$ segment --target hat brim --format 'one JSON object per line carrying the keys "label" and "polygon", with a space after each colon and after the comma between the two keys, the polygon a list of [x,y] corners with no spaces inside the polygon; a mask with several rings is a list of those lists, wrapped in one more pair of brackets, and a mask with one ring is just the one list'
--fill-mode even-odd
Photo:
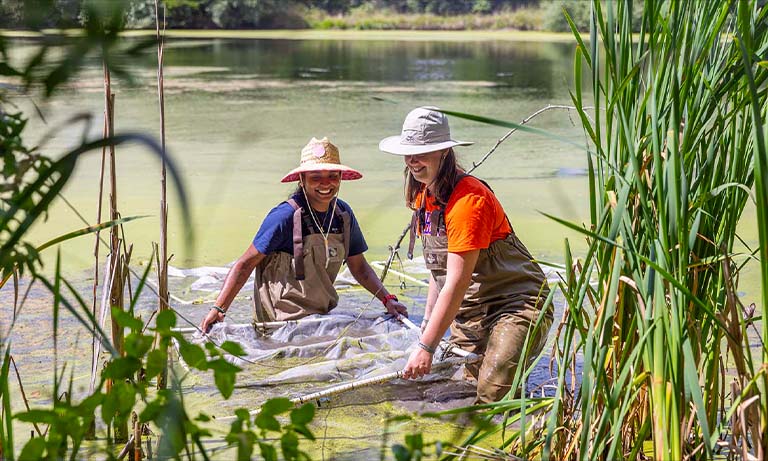
{"label": "hat brim", "polygon": [[362,174],[356,170],[344,165],[338,164],[313,164],[298,167],[291,171],[285,176],[281,180],[282,183],[293,182],[298,180],[301,173],[316,171],[337,171],[341,172],[341,180],[356,180],[362,178]]}
{"label": "hat brim", "polygon": [[423,154],[457,146],[468,146],[474,144],[474,142],[451,140],[439,143],[419,145],[415,145],[401,144],[401,135],[395,135],[383,139],[379,144],[379,149],[384,152],[396,155],[416,155]]}

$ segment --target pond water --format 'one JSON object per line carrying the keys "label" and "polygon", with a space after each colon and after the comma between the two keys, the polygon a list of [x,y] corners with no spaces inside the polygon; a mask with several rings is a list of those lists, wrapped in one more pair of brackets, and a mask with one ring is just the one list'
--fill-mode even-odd
{"label": "pond water", "polygon": [[[382,259],[409,217],[402,200],[402,159],[378,152],[378,140],[398,132],[405,114],[415,106],[428,105],[517,122],[548,104],[568,104],[571,81],[573,45],[563,43],[503,41],[455,42],[316,40],[271,40],[197,39],[172,41],[167,44],[165,77],[168,148],[180,171],[193,208],[194,254],[180,244],[191,228],[180,222],[177,199],[170,197],[171,248],[177,265],[224,264],[236,258],[246,248],[267,211],[291,192],[292,186],[279,183],[283,174],[298,165],[300,150],[312,136],[327,136],[340,148],[342,161],[364,173],[363,180],[343,184],[340,196],[353,206],[368,241],[370,258]],[[475,173],[492,183],[517,231],[536,255],[558,258],[565,231],[539,214],[540,210],[580,221],[585,216],[584,154],[569,145],[525,133],[515,133]],[[125,228],[129,241],[146,242],[158,239],[159,168],[157,160],[137,147],[118,151],[118,202],[123,215],[154,215]],[[134,87],[116,81],[116,130],[159,133],[153,57],[149,56],[130,69],[138,76]],[[43,107],[50,127],[80,112],[93,114],[91,134],[97,136],[102,128],[103,92],[100,66],[96,62],[68,89]],[[100,156],[93,154],[84,159],[63,195],[89,220],[95,220]],[[451,122],[453,136],[476,144],[458,151],[464,166],[480,159],[507,130],[454,118]],[[550,111],[533,120],[532,125],[578,141],[582,135],[566,111]],[[47,223],[36,228],[34,238],[45,239],[82,223],[68,207],[54,208]],[[70,270],[91,266],[92,242],[83,240],[63,247]],[[67,129],[48,144],[55,154],[80,139],[81,130]],[[150,255],[148,243],[134,248],[135,259]],[[36,118],[30,131],[42,134],[47,127]]]}
{"label": "pond water", "polygon": [[[364,179],[342,184],[340,196],[353,207],[368,242],[368,260],[383,260],[411,216],[402,199],[402,159],[377,151],[381,138],[398,133],[405,114],[414,107],[428,105],[516,122],[550,104],[571,104],[573,43],[496,40],[466,41],[457,33],[456,40],[427,41],[399,40],[178,39],[169,41],[165,54],[167,146],[178,168],[191,205],[192,219],[188,224],[180,220],[177,196],[169,194],[172,265],[180,267],[225,266],[245,251],[265,214],[293,191],[293,186],[279,183],[281,177],[298,164],[301,147],[312,137],[328,136],[340,149],[342,161],[363,173]],[[577,255],[584,239],[541,215],[541,211],[582,223],[587,219],[586,153],[567,144],[526,133],[514,133],[474,174],[490,182],[518,234],[537,258],[556,263],[562,262],[563,240],[569,237]],[[159,167],[158,160],[136,146],[118,149],[118,203],[123,216],[152,215],[125,225],[127,239],[134,243],[133,262],[146,261],[159,234]],[[83,131],[98,137],[102,124],[103,91],[100,64],[93,61],[73,85],[42,106],[47,122],[33,117],[30,129],[34,139],[77,113],[92,114],[91,127],[59,131],[47,144],[53,157],[78,141]],[[347,457],[363,446],[377,457],[385,415],[403,411],[370,397],[365,408],[329,409],[325,419],[328,449],[337,458]],[[155,63],[151,53],[129,67],[136,78],[133,85],[115,81],[117,130],[157,134],[159,121],[155,85]],[[96,218],[100,155],[84,156],[63,195],[91,223]],[[477,143],[458,151],[460,160],[467,167],[480,160],[508,130],[452,117],[452,136]],[[93,238],[81,238],[61,246],[66,272],[80,280],[83,293],[87,293],[93,261]],[[46,221],[33,229],[32,240],[41,242],[84,225],[70,208],[59,200]],[[554,109],[534,119],[530,124],[573,141],[584,141],[575,113]],[[28,370],[47,370],[51,363],[32,350],[16,358]],[[754,209],[746,210],[743,236],[750,245],[756,242]],[[757,273],[751,270],[741,277],[743,290],[757,294]],[[423,307],[423,292],[413,288],[410,299],[417,315]],[[182,311],[196,322],[208,307],[186,306]],[[16,57],[28,55],[32,44],[19,40],[13,51]],[[46,318],[45,303],[32,303],[35,322]],[[420,429],[444,434],[445,426],[421,421]],[[43,399],[47,380],[40,376],[31,383]],[[191,399],[193,407],[210,410],[216,403]],[[39,337],[29,345],[40,351],[50,341]],[[364,295],[346,297],[347,304],[368,302]],[[29,335],[41,327],[20,326],[18,335]],[[151,311],[153,303],[147,300],[139,304],[140,311]],[[78,364],[79,379],[87,375],[87,363]],[[237,315],[248,318],[246,301]],[[183,245],[189,235],[195,238],[193,247]],[[213,396],[209,381],[200,389]],[[351,425],[359,436],[349,437]],[[69,337],[72,348],[78,337]]]}

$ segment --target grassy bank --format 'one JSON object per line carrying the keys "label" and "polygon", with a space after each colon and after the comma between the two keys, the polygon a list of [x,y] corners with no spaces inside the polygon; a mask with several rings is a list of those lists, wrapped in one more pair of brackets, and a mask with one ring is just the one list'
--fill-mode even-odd
{"label": "grassy bank", "polygon": [[304,17],[310,28],[325,30],[330,29],[353,30],[448,30],[452,31],[463,30],[500,30],[539,31],[544,30],[546,17],[545,12],[542,8],[522,8],[512,11],[505,11],[492,14],[469,14],[445,16],[426,13],[418,14],[387,11],[369,11],[357,9],[347,14],[331,15],[319,10],[310,10]]}
{"label": "grassy bank", "polygon": [[[296,10],[294,14],[300,17],[310,28],[317,29],[388,30],[507,30],[530,31],[569,32],[570,28],[562,11],[567,10],[577,28],[582,31],[589,31],[590,10],[591,6],[589,2],[581,1],[566,1],[556,0],[544,2],[537,6],[521,7],[514,9],[502,9],[491,12],[474,11],[463,14],[443,15],[426,12],[421,13],[371,8],[369,4],[354,8],[344,13],[332,15],[320,9]],[[639,23],[633,21],[633,30],[639,30]]]}

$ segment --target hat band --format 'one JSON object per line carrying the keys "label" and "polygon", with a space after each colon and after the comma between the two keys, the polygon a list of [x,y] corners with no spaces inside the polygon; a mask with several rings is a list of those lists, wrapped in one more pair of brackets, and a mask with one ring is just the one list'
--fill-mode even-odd
{"label": "hat band", "polygon": [[327,161],[312,159],[308,159],[310,160],[305,160],[300,162],[301,167],[302,166],[307,165],[340,165],[340,162],[331,160],[332,161]]}
{"label": "hat band", "polygon": [[401,135],[400,144],[407,145],[427,145],[441,143],[450,141],[450,135],[440,136],[434,136],[426,138],[409,134],[407,135]]}

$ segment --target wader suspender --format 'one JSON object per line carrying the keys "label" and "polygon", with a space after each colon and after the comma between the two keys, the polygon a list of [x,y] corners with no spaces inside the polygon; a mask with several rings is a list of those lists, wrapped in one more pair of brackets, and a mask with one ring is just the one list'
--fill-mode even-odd
{"label": "wader suspender", "polygon": [[[407,255],[409,259],[413,259],[413,252],[415,244],[416,235],[420,226],[422,230],[425,225],[426,215],[425,206],[426,208],[426,189],[424,192],[425,196],[420,207],[414,211],[411,222],[410,229],[409,243]],[[435,230],[435,236],[439,232],[440,226],[444,220],[445,207],[441,206],[440,208],[431,212],[430,219],[430,228]],[[468,174],[459,174],[453,188],[465,177],[472,176]],[[477,179],[495,195],[494,191],[486,181],[475,177]],[[505,212],[505,218],[513,234],[514,232],[511,223]]]}
{"label": "wader suspender", "polygon": [[[293,198],[286,201],[294,209],[293,218],[293,252],[296,280],[305,280],[303,250],[303,243],[302,220],[303,210]],[[342,212],[337,209],[336,216],[342,218],[343,239],[345,251],[345,261],[349,251],[351,223],[349,217],[349,212]],[[307,222],[310,233],[314,233],[314,227],[311,222]]]}

